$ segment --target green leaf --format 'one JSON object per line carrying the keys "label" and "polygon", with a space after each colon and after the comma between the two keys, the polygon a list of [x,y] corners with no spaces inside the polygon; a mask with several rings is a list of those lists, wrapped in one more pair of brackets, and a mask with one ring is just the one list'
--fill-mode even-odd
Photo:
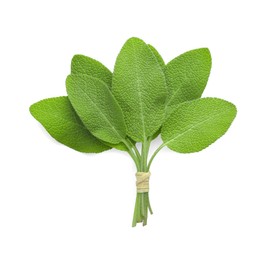
{"label": "green leaf", "polygon": [[154,49],[156,48],[151,45],[149,43],[148,46],[153,53],[161,67],[162,68],[166,67],[165,66],[165,63],[162,57],[157,50],[158,49]]}
{"label": "green leaf", "polygon": [[162,127],[161,134],[164,144],[174,151],[182,153],[188,153],[197,152],[207,147],[219,138],[227,131],[236,115],[237,111],[235,106],[231,103],[221,99],[215,98],[204,98],[183,103],[175,110],[172,113],[166,120]]}
{"label": "green leaf", "polygon": [[[71,67],[71,74],[86,74],[93,77],[97,78],[103,81],[111,88],[112,74],[104,65],[97,61],[89,57],[88,57],[81,55],[76,55],[72,58]],[[125,143],[113,144],[105,142],[103,142],[107,145],[113,148],[123,151],[127,151],[127,147],[123,144]]]}
{"label": "green leaf", "polygon": [[117,143],[119,144],[114,144],[102,141],[104,144],[112,148],[114,148],[121,151],[128,151],[128,149],[124,143],[123,142]]}
{"label": "green leaf", "polygon": [[161,128],[157,130],[153,135],[151,139],[152,140],[153,140],[159,136],[161,132]]}
{"label": "green leaf", "polygon": [[106,84],[102,81],[96,78],[82,74],[78,74],[74,75],[69,75],[66,80],[67,92],[70,100],[74,108],[84,124],[94,136],[106,142],[112,143],[116,144],[124,140],[126,135],[126,129],[122,112],[120,107]]}
{"label": "green leaf", "polygon": [[30,111],[33,117],[42,124],[49,134],[55,139],[59,142],[73,149],[81,152],[90,153],[98,153],[110,149],[110,148],[102,143],[91,134],[85,127],[77,115],[67,97],[56,97],[42,100],[34,104],[30,107]]}
{"label": "green leaf", "polygon": [[142,141],[151,136],[159,129],[163,121],[165,112],[166,88],[165,78],[162,70],[154,55],[148,46],[141,40],[137,38],[130,38],[124,45],[117,58],[113,74],[112,91],[124,113],[128,136],[132,138],[135,141]]}
{"label": "green leaf", "polygon": [[[148,44],[148,46],[153,53],[156,58],[162,69],[163,71],[165,67],[165,63],[162,57],[155,47],[154,47],[150,44]],[[161,129],[160,129],[156,131],[153,135],[151,139],[152,140],[153,140],[159,136],[161,131]],[[166,85],[166,89],[167,91],[167,87]]]}
{"label": "green leaf", "polygon": [[72,58],[71,67],[71,74],[85,74],[99,79],[103,81],[110,87],[111,87],[112,78],[112,74],[109,69],[104,66],[103,64],[98,61],[86,56],[82,55],[76,55]]}
{"label": "green leaf", "polygon": [[204,90],[207,83],[211,68],[211,54],[207,48],[202,48],[187,52],[177,57],[168,63],[165,68],[165,75],[168,89],[169,93],[169,97],[167,103],[166,111],[168,116],[180,103],[187,101],[195,99],[200,98]]}

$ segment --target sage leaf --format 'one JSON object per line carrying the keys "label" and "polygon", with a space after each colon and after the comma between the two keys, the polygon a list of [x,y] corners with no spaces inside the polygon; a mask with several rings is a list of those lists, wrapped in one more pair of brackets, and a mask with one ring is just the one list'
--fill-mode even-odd
{"label": "sage leaf", "polygon": [[114,144],[102,141],[104,144],[112,148],[114,148],[121,151],[128,151],[128,149],[124,143],[123,142],[117,143],[119,144]]}
{"label": "sage leaf", "polygon": [[177,57],[171,61],[166,65],[164,70],[167,83],[167,87],[169,92],[169,96],[167,102],[166,111],[168,116],[180,103],[187,101],[195,99],[200,98],[204,90],[207,83],[211,68],[211,56],[210,51],[206,48],[201,48],[199,49],[191,50]]}
{"label": "sage leaf", "polygon": [[108,86],[102,81],[96,78],[83,74],[76,74],[74,75],[69,75],[66,80],[67,92],[71,103],[84,124],[92,134],[103,141],[116,144],[124,140],[126,136],[126,129],[122,112],[122,110],[113,96]]}
{"label": "sage leaf", "polygon": [[161,128],[157,130],[153,135],[151,139],[152,140],[153,140],[159,136],[161,132]]}
{"label": "sage leaf", "polygon": [[66,97],[56,97],[42,100],[30,106],[30,112],[36,120],[40,122],[50,135],[59,142],[71,148],[80,152],[91,153],[98,153],[110,149],[109,147],[105,145],[101,142],[89,132],[83,124],[74,110],[68,98]]}
{"label": "sage leaf", "polygon": [[[99,79],[103,81],[111,88],[112,74],[109,70],[109,69],[99,62],[98,61],[86,56],[82,55],[76,55],[72,58],[71,67],[71,74],[85,74]],[[124,143],[114,144],[113,144],[105,142],[103,143],[113,148],[123,151],[127,151],[127,148]]]}
{"label": "sage leaf", "polygon": [[161,67],[162,68],[164,68],[165,64],[165,63],[162,57],[159,53],[156,48],[149,44],[148,45],[148,46],[153,53]]}
{"label": "sage leaf", "polygon": [[[89,57],[82,55],[76,55],[72,58],[71,67],[71,73],[74,74],[85,74],[99,79],[103,81],[111,88],[112,74],[104,65],[97,61]],[[124,143],[114,144],[103,142],[107,145],[113,148],[123,151],[127,151],[127,148]]]}
{"label": "sage leaf", "polygon": [[[165,63],[162,57],[155,47],[150,44],[148,44],[148,46],[153,53],[156,58],[162,69],[163,71],[165,67]],[[152,140],[153,140],[159,136],[161,131],[161,129],[160,129],[156,131],[153,135],[151,139]],[[167,87],[166,85],[166,89],[167,91]]]}
{"label": "sage leaf", "polygon": [[112,74],[111,71],[98,61],[89,57],[82,55],[76,55],[72,58],[71,65],[71,74],[85,74],[99,79],[103,81],[110,87],[111,87],[112,78]]}
{"label": "sage leaf", "polygon": [[165,113],[166,85],[164,74],[156,58],[148,46],[141,40],[137,38],[130,38],[123,46],[117,58],[113,75],[112,88],[112,92],[120,105],[124,113],[127,130],[127,135],[135,141],[142,141],[151,136],[159,129],[163,121]]}
{"label": "sage leaf", "polygon": [[228,129],[236,115],[237,111],[235,106],[231,102],[216,98],[203,98],[183,103],[175,110],[172,113],[166,120],[162,127],[161,133],[162,139],[165,145],[176,152],[187,153],[197,152],[207,147],[223,135]]}

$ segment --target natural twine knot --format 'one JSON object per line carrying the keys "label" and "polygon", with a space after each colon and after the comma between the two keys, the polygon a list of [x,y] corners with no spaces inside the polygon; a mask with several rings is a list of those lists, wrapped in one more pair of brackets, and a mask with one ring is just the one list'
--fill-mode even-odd
{"label": "natural twine knot", "polygon": [[142,193],[149,192],[149,180],[151,173],[149,172],[137,172],[136,175],[136,179],[137,179],[136,183],[137,191],[138,193]]}

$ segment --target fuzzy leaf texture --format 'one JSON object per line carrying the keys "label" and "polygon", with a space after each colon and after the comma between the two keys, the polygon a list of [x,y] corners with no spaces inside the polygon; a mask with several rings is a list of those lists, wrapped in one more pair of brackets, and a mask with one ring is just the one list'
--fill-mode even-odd
{"label": "fuzzy leaf texture", "polygon": [[127,135],[135,141],[142,141],[151,136],[159,129],[163,121],[165,113],[166,85],[164,74],[155,56],[146,43],[137,38],[130,38],[123,46],[117,58],[113,74],[112,91],[123,111],[127,128]]}
{"label": "fuzzy leaf texture", "polygon": [[111,87],[112,78],[112,74],[108,68],[106,68],[103,64],[98,61],[86,56],[82,55],[76,55],[72,58],[71,65],[71,74],[85,74],[99,79],[103,81],[110,87]]}
{"label": "fuzzy leaf texture", "polygon": [[162,69],[164,69],[165,63],[162,57],[155,47],[150,44],[148,44],[148,46],[156,58]]}
{"label": "fuzzy leaf texture", "polygon": [[165,75],[167,83],[167,87],[169,92],[169,96],[167,102],[166,109],[167,115],[171,114],[171,113],[180,103],[191,100],[195,99],[200,98],[206,86],[209,76],[211,68],[211,56],[210,51],[206,48],[194,49],[196,50],[189,51],[177,57],[168,63],[165,67]]}
{"label": "fuzzy leaf texture", "polygon": [[84,124],[93,135],[106,142],[116,144],[124,140],[126,136],[126,130],[122,110],[113,96],[108,86],[102,81],[96,78],[82,74],[78,74],[74,75],[69,75],[66,80],[67,92],[72,105]]}
{"label": "fuzzy leaf texture", "polygon": [[200,151],[207,147],[223,135],[227,131],[235,117],[237,112],[236,108],[231,102],[216,98],[203,98],[183,103],[175,110],[172,113],[167,119],[163,125],[161,130],[161,134],[164,144],[172,150],[182,153],[191,153]]}
{"label": "fuzzy leaf texture", "polygon": [[34,104],[30,107],[30,111],[33,116],[36,120],[40,122],[50,135],[59,142],[71,148],[80,152],[91,153],[98,153],[110,149],[109,147],[105,145],[96,138],[88,131],[79,118],[73,108],[68,98],[69,97],[56,97],[42,100]]}
{"label": "fuzzy leaf texture", "polygon": [[[96,60],[86,56],[82,55],[74,55],[71,62],[71,74],[85,74],[99,79],[103,81],[107,84],[109,88],[111,88],[112,76],[112,74],[109,69],[104,66],[103,64]],[[127,151],[127,148],[123,143],[115,144],[104,142],[107,145],[113,148],[123,151]]]}
{"label": "fuzzy leaf texture", "polygon": [[[86,56],[82,55],[76,55],[72,58],[71,67],[71,74],[85,74],[99,79],[103,81],[107,84],[109,88],[111,88],[112,76],[112,74],[109,69],[104,66],[103,64],[96,60]],[[123,143],[115,144],[105,142],[103,143],[113,148],[123,151],[127,151],[127,148]]]}

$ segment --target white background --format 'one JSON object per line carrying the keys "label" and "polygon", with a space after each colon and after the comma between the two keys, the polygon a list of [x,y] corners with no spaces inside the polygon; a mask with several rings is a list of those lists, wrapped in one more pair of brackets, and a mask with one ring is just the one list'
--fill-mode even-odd
{"label": "white background", "polygon": [[[174,259],[189,260],[202,259],[207,260],[266,259],[266,204],[265,127],[266,50],[265,29],[266,19],[264,1],[124,1],[16,1],[8,0],[0,3],[0,84],[1,94],[0,187],[0,260],[6,260],[115,259]],[[97,155],[81,154],[55,142],[31,116],[28,109],[31,104],[43,98],[65,95],[65,79],[70,70],[70,61],[74,54],[84,54],[99,60],[112,70],[117,55],[124,42],[131,36],[140,37],[157,48],[167,62],[176,56],[188,50],[207,46],[211,51],[213,59],[213,68],[204,96],[214,96],[229,100],[237,105],[239,114],[227,134],[210,147],[200,153],[185,155],[175,153],[165,148],[156,158],[152,167],[151,188],[150,194],[154,215],[149,217],[148,226],[131,228],[131,224],[135,199],[135,169],[129,157],[124,153],[113,150]],[[160,144],[159,138],[153,146]]]}

